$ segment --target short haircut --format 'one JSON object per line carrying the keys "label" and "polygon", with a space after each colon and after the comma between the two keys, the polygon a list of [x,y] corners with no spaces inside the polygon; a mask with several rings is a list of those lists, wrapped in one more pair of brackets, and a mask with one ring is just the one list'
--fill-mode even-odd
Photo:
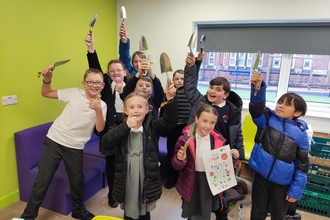
{"label": "short haircut", "polygon": [[153,84],[152,79],[149,77],[145,75],[141,75],[143,76],[140,76],[139,80],[140,80],[151,83],[152,86]]}
{"label": "short haircut", "polygon": [[109,68],[111,64],[113,64],[117,63],[121,64],[123,69],[126,73],[126,77],[125,75],[124,80],[126,82],[131,78],[131,74],[129,73],[125,67],[125,64],[121,61],[117,59],[109,61],[108,65],[107,66],[107,70],[109,73]]}
{"label": "short haircut", "polygon": [[99,74],[102,78],[103,81],[104,79],[103,73],[99,70],[95,68],[89,68],[89,70],[88,68],[84,74],[83,79],[85,81],[87,77],[90,73]]}
{"label": "short haircut", "polygon": [[[282,95],[277,102],[278,104],[282,104],[285,100],[285,104],[287,105],[291,105],[293,103],[295,110],[295,111],[299,111],[302,112],[300,116],[304,116],[306,113],[307,109],[307,105],[304,99],[299,95],[295,93],[286,93]],[[296,117],[292,119],[294,120],[298,118],[299,117]]]}
{"label": "short haircut", "polygon": [[225,93],[230,93],[231,89],[231,87],[229,81],[224,77],[215,77],[217,78],[213,78],[210,82],[210,86],[219,86],[223,85],[223,90],[224,88]]}
{"label": "short haircut", "polygon": [[132,93],[129,93],[126,97],[124,101],[124,108],[126,108],[127,102],[130,98],[136,97],[140,97],[144,99],[146,101],[146,105],[149,105],[148,100],[143,94],[135,92],[130,92]]}
{"label": "short haircut", "polygon": [[173,79],[177,73],[182,74],[184,74],[184,71],[181,69],[176,70],[173,74]]}
{"label": "short haircut", "polygon": [[218,113],[214,107],[208,104],[204,104],[206,105],[202,105],[198,110],[196,114],[197,117],[199,118],[202,112],[205,112],[212,113],[216,116],[218,117]]}

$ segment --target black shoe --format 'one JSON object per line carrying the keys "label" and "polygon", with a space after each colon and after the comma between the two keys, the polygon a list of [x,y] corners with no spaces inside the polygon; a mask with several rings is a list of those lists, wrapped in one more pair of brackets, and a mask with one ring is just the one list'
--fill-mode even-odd
{"label": "black shoe", "polygon": [[74,218],[84,220],[92,220],[95,216],[84,208],[85,209],[83,209],[79,212],[72,212],[71,216]]}
{"label": "black shoe", "polygon": [[176,183],[172,178],[169,178],[165,185],[165,188],[170,189],[174,187]]}
{"label": "black shoe", "polygon": [[108,205],[113,208],[119,207],[118,206],[118,202],[114,197],[113,195],[112,198],[111,196],[109,200],[108,198]]}

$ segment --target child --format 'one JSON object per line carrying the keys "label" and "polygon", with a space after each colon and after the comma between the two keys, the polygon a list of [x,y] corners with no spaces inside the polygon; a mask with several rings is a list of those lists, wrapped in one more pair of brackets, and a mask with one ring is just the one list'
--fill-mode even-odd
{"label": "child", "polygon": [[255,83],[262,80],[261,73],[255,72],[251,78],[251,90],[249,110],[255,124],[257,125],[258,129],[255,139],[255,144],[249,160],[249,166],[255,170],[252,192],[252,197],[251,220],[266,219],[269,202],[271,207],[271,219],[286,219],[286,215],[289,203],[292,203],[301,198],[307,179],[306,174],[309,168],[309,162],[308,153],[309,145],[307,132],[307,123],[297,118],[306,114],[306,103],[302,97],[293,93],[287,93],[281,96],[278,100],[274,111],[265,107],[266,97],[266,86],[263,80],[259,92],[254,87]]}
{"label": "child", "polygon": [[33,186],[29,200],[21,218],[28,219],[34,219],[37,217],[39,208],[43,201],[49,186],[61,160],[63,159],[67,174],[73,178],[69,178],[72,200],[72,217],[85,220],[90,220],[95,216],[86,210],[83,203],[83,188],[84,184],[83,165],[83,149],[85,144],[90,138],[94,128],[98,131],[103,131],[105,124],[105,118],[107,107],[105,103],[101,101],[98,95],[102,90],[104,85],[103,79],[103,75],[98,69],[89,69],[85,72],[82,84],[85,90],[73,88],[58,90],[52,90],[51,86],[52,78],[52,70],[50,66],[41,72],[44,77],[42,87],[42,95],[48,98],[59,99],[60,101],[67,102],[67,104],[60,116],[54,121],[49,130],[44,145],[43,151],[39,165],[39,170]]}
{"label": "child", "polygon": [[[182,217],[191,220],[207,220],[211,219],[211,214],[212,210],[216,210],[220,208],[219,200],[220,202],[219,195],[213,196],[208,184],[202,156],[203,152],[222,147],[226,141],[221,134],[214,130],[218,115],[217,111],[210,105],[202,105],[200,109],[197,112],[195,117],[196,129],[196,135],[195,139],[188,140],[191,138],[187,135],[190,129],[193,129],[194,125],[190,125],[185,128],[182,135],[178,140],[174,151],[174,155],[171,162],[174,168],[180,171],[179,177],[176,185],[176,189],[183,198],[182,211]],[[239,158],[238,150],[234,149],[230,151],[233,158]],[[188,141],[187,149],[182,146]]]}
{"label": "child", "polygon": [[[126,70],[123,63],[119,60],[111,60],[108,64],[108,70],[106,74],[104,74],[104,81],[105,83],[104,88],[101,93],[101,98],[107,105],[107,109],[106,123],[104,131],[95,133],[100,134],[100,140],[101,140],[104,133],[106,133],[110,126],[114,124],[118,124],[122,122],[124,118],[123,106],[124,106],[123,102],[124,98],[123,93],[124,87],[129,77],[129,74],[126,74]],[[105,149],[100,142],[100,152],[105,155],[106,161],[106,175],[108,183],[109,192],[108,193],[108,205],[113,208],[115,208],[119,205],[117,201],[112,194],[113,189],[115,158],[115,148],[111,151]],[[94,48],[94,36],[92,32],[88,32],[86,36],[85,40],[88,50],[87,56],[89,65],[90,68],[94,68],[98,69],[103,72],[100,65],[97,54]]]}
{"label": "child", "polygon": [[[230,84],[226,78],[222,77],[216,77],[210,81],[209,87],[205,96],[202,95],[197,88],[198,74],[196,64],[194,66],[195,59],[193,53],[188,53],[186,60],[186,64],[184,78],[184,88],[188,99],[192,106],[189,121],[188,119],[188,124],[192,123],[194,114],[196,116],[196,111],[203,105],[208,104],[212,105],[218,112],[218,119],[214,128],[223,135],[226,140],[225,144],[229,144],[231,149],[236,149],[239,153],[239,159],[244,159],[244,152],[243,139],[241,125],[241,114],[243,102],[239,96],[235,92],[231,91]],[[215,211],[216,216],[216,220],[227,220],[227,209]],[[225,191],[224,196],[225,198]]]}
{"label": "child", "polygon": [[167,135],[167,153],[168,175],[168,179],[165,185],[166,188],[171,189],[176,184],[179,172],[173,168],[171,164],[171,160],[173,156],[174,152],[175,145],[178,139],[182,134],[182,129],[186,126],[189,117],[190,111],[191,106],[187,99],[186,95],[184,91],[184,71],[181,69],[177,69],[173,74],[173,82],[176,89],[176,96],[178,100],[178,123]]}
{"label": "child", "polygon": [[133,76],[139,72],[139,65],[141,62],[143,58],[143,54],[141,51],[137,51],[133,53],[132,58],[133,58],[131,61],[130,50],[130,40],[127,36],[127,32],[125,27],[122,24],[120,27],[119,35],[121,39],[120,38],[119,47],[119,60],[121,60],[124,64],[130,74]]}
{"label": "child", "polygon": [[116,156],[116,163],[115,180],[113,193],[117,200],[121,203],[121,207],[124,211],[124,219],[137,219],[150,220],[150,212],[156,207],[156,201],[160,198],[162,190],[160,180],[160,174],[158,164],[158,148],[159,136],[163,135],[177,124],[177,100],[173,99],[175,92],[173,85],[167,86],[166,93],[167,101],[164,105],[164,117],[155,120],[149,113],[149,106],[146,97],[138,93],[132,92],[125,99],[124,110],[127,115],[127,120],[119,125],[112,128],[102,137],[102,144],[110,150],[117,147]]}
{"label": "child", "polygon": [[[150,64],[146,59],[142,59],[140,64],[139,65],[139,70],[127,83],[124,89],[124,97],[128,95],[130,93],[134,91],[143,94],[148,100],[151,112],[153,117],[158,118],[158,112],[161,104],[164,99],[164,90],[160,81],[153,72],[151,68]],[[145,75],[144,76],[145,70],[147,70],[150,75],[150,77]],[[152,91],[153,95],[151,96]]]}

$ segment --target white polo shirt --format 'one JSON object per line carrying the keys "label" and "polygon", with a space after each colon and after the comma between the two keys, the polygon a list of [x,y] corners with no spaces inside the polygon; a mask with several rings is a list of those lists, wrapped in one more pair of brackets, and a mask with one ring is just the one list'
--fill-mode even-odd
{"label": "white polo shirt", "polygon": [[[67,103],[64,109],[61,114],[54,122],[50,128],[48,132],[47,137],[61,145],[71,148],[78,149],[83,149],[86,143],[90,138],[95,126],[96,120],[96,115],[95,110],[89,108],[89,101],[86,95],[84,90],[77,88],[70,88],[57,91],[59,100]],[[107,107],[106,103],[101,100],[101,106],[104,120],[106,117]]]}

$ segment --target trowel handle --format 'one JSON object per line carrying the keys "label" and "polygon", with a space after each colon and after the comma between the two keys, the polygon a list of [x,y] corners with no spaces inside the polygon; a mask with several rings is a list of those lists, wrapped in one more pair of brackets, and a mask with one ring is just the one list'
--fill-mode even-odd
{"label": "trowel handle", "polygon": [[200,48],[200,53],[203,53],[203,47]]}

